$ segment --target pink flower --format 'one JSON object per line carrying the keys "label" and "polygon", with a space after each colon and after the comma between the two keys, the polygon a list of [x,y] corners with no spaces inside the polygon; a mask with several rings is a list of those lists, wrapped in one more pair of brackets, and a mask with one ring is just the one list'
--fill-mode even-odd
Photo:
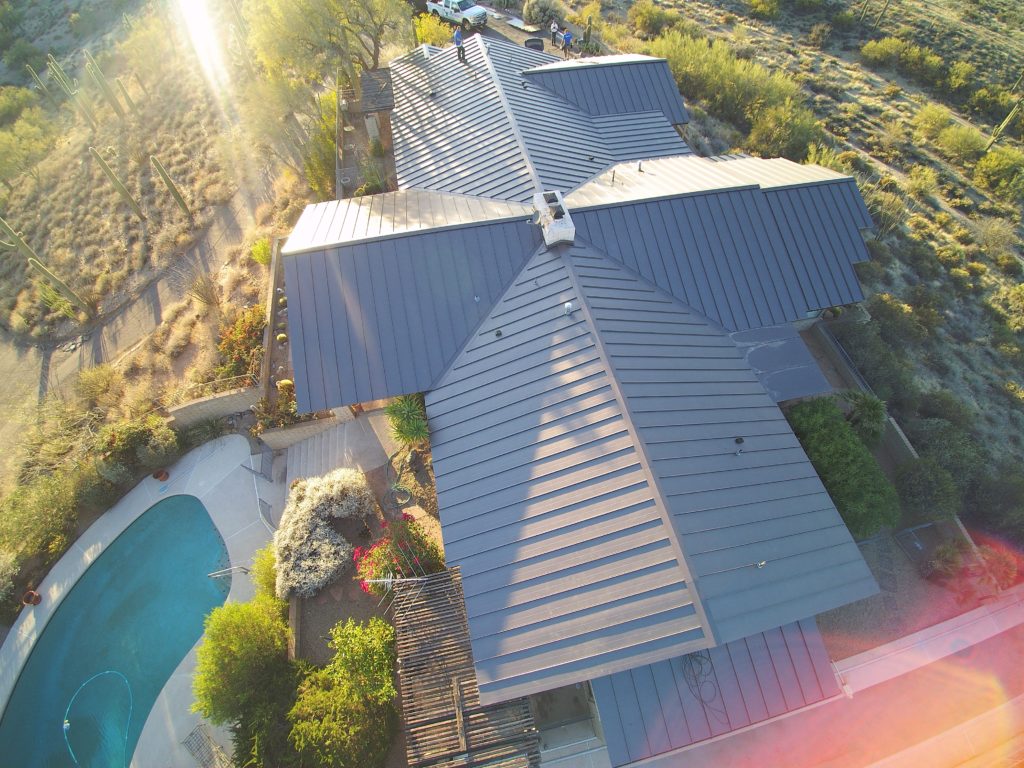
{"label": "pink flower", "polygon": [[381,523],[381,528],[385,530],[389,529],[389,521],[385,520],[384,519]]}
{"label": "pink flower", "polygon": [[364,580],[360,581],[359,585],[361,589],[364,593],[369,593],[370,591],[369,584]]}
{"label": "pink flower", "polygon": [[403,511],[402,516],[403,521],[410,522],[414,521],[414,517],[410,513],[404,512]]}
{"label": "pink flower", "polygon": [[418,556],[414,556],[413,558],[414,564],[419,565],[420,563]]}

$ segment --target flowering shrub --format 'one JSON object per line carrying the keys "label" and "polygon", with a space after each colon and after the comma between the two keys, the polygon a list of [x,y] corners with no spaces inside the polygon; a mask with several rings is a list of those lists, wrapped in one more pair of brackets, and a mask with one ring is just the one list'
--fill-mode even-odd
{"label": "flowering shrub", "polygon": [[440,547],[428,537],[424,529],[407,513],[403,513],[401,520],[389,524],[385,522],[385,535],[370,547],[358,547],[354,550],[353,557],[363,591],[381,596],[387,592],[386,585],[370,582],[375,579],[382,579],[389,575],[401,578],[408,578],[441,571],[444,567],[444,557]]}
{"label": "flowering shrub", "polygon": [[365,518],[373,509],[375,502],[363,475],[356,470],[342,468],[320,477],[298,480],[292,486],[274,542],[277,561],[276,593],[279,598],[286,599],[292,594],[307,598],[314,595],[349,567],[353,552],[352,545],[330,526],[330,519]]}

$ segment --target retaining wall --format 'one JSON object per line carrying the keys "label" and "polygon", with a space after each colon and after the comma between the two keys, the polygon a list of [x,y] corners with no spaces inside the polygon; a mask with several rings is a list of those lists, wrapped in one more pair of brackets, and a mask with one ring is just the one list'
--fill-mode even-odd
{"label": "retaining wall", "polygon": [[254,387],[230,390],[194,400],[168,409],[172,428],[184,429],[206,420],[221,418],[246,411],[260,399],[259,389]]}
{"label": "retaining wall", "polygon": [[354,418],[350,409],[346,408],[334,409],[331,415],[312,420],[274,429],[268,430],[260,435],[260,439],[273,451],[283,450],[293,445],[330,429]]}

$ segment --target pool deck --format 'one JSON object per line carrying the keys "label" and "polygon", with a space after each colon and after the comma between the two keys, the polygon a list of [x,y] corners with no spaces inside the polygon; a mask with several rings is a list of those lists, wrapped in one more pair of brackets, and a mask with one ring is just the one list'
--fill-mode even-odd
{"label": "pool deck", "polygon": [[[278,519],[288,490],[283,482],[274,483],[250,471],[259,457],[251,456],[249,442],[240,435],[228,435],[194,449],[169,469],[170,478],[163,482],[147,477],[85,531],[51,570],[38,589],[43,598],[40,605],[22,611],[0,648],[0,707],[5,707],[20,673],[39,635],[64,597],[99,554],[136,519],[161,499],[176,495],[193,495],[203,503],[226,544],[231,566],[249,566],[254,552],[270,540],[273,531],[260,515],[260,498],[269,505]],[[190,711],[192,702],[191,679],[195,664],[195,646],[172,675],[158,697],[145,724],[131,763],[134,768],[195,768],[196,762],[182,742],[203,719]],[[248,600],[253,596],[253,586],[247,574],[235,573],[227,600],[237,602]],[[227,730],[210,728],[211,735],[230,755],[231,743]]]}

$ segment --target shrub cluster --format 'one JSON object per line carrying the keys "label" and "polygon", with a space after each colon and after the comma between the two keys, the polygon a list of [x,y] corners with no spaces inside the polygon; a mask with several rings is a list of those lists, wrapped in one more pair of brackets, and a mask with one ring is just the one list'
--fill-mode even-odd
{"label": "shrub cluster", "polygon": [[787,416],[793,429],[836,506],[853,535],[858,538],[870,536],[885,526],[894,526],[899,520],[899,506],[895,489],[884,475],[868,449],[855,433],[832,398],[826,397],[800,403],[789,409]]}
{"label": "shrub cluster", "polygon": [[850,323],[834,326],[833,331],[877,396],[886,402],[891,412],[900,419],[914,417],[919,402],[920,393],[910,365],[905,357],[897,354],[881,337],[879,324],[873,321],[865,324]]}
{"label": "shrub cluster", "polygon": [[332,519],[366,519],[374,510],[375,501],[363,475],[355,469],[340,468],[320,477],[296,480],[292,485],[274,541],[277,564],[276,595],[284,600],[294,594],[304,598],[312,597],[351,565],[352,545],[330,525]]}
{"label": "shrub cluster", "polygon": [[975,166],[973,180],[979,186],[1010,202],[1024,203],[1024,151],[1009,146],[996,146],[980,159]]}
{"label": "shrub cluster", "polygon": [[99,454],[97,471],[110,482],[116,485],[128,482],[142,471],[148,471],[167,465],[177,456],[179,448],[177,435],[157,413],[138,419],[127,419],[108,424],[101,429],[97,438],[96,448]]}
{"label": "shrub cluster", "polygon": [[385,407],[385,413],[388,419],[394,439],[401,444],[407,446],[421,445],[429,440],[429,429],[423,394],[416,393],[395,398]]}
{"label": "shrub cluster", "polygon": [[373,581],[388,577],[411,578],[441,571],[444,567],[444,556],[442,550],[427,534],[411,515],[404,513],[400,520],[385,524],[385,534],[369,548],[357,547],[353,554],[361,589],[366,592],[381,596],[387,593],[387,585]]}
{"label": "shrub cluster", "polygon": [[450,26],[439,17],[431,14],[421,13],[414,18],[414,26],[417,43],[441,47],[446,45],[452,40],[452,31]]}
{"label": "shrub cluster", "polygon": [[523,7],[523,19],[530,24],[538,25],[545,29],[549,26],[552,21],[560,22],[566,18],[566,7],[558,0],[525,0]]}
{"label": "shrub cluster", "polygon": [[215,371],[216,378],[229,378],[257,372],[262,361],[264,329],[267,321],[264,308],[260,305],[254,305],[241,310],[227,326],[222,329],[218,349],[222,361]]}
{"label": "shrub cluster", "polygon": [[628,24],[642,37],[647,38],[657,37],[666,28],[673,24],[681,18],[678,13],[662,8],[654,4],[653,0],[637,0],[630,7],[627,13]]}

